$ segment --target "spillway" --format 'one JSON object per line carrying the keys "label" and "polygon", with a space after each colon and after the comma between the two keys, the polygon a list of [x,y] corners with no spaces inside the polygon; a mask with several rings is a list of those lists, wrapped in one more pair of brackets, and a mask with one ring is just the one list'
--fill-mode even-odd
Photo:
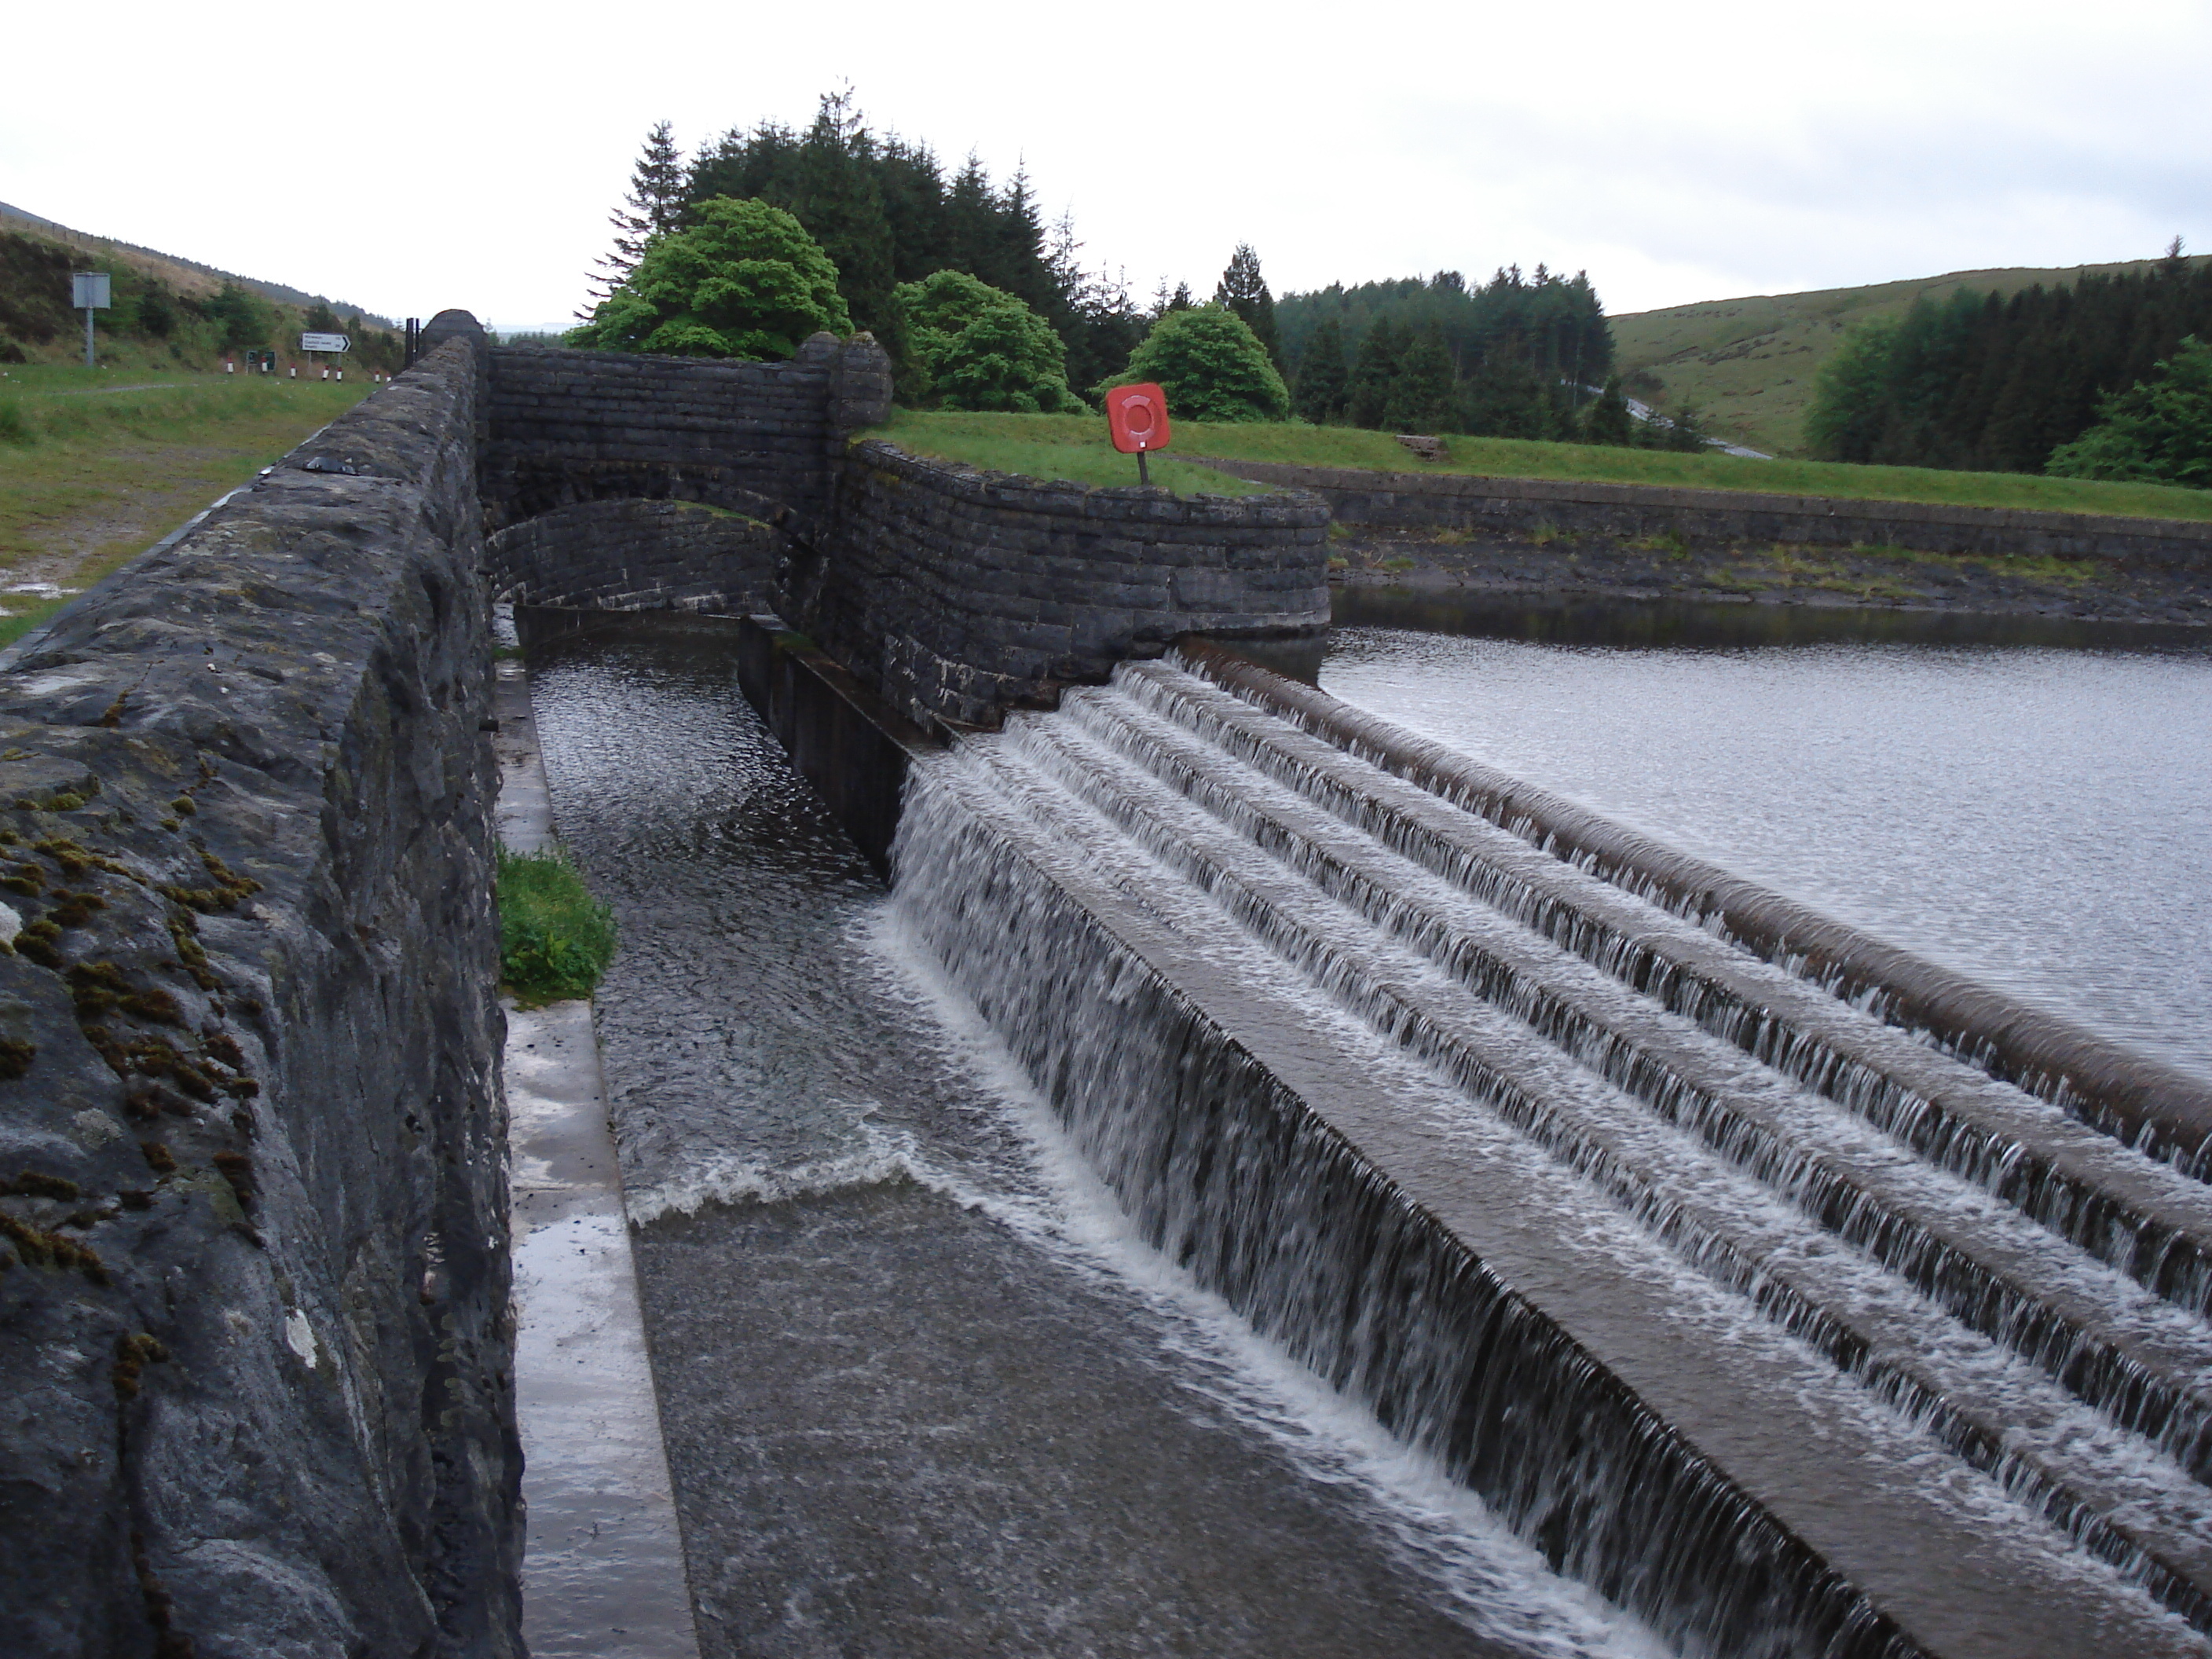
{"label": "spillway", "polygon": [[1400,1437],[1430,1451],[1559,1571],[1586,1581],[1692,1655],[2202,1655],[2212,1621],[2212,1198],[2200,1179],[2212,1104],[2202,1085],[1212,649],[1194,646],[915,763],[892,861],[903,921],[1016,1057],[1149,1243]]}

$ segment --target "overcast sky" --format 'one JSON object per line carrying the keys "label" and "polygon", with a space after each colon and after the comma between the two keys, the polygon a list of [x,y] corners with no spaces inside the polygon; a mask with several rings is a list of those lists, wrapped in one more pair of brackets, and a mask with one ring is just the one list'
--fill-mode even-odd
{"label": "overcast sky", "polygon": [[110,1],[11,7],[0,99],[0,200],[76,227],[401,315],[462,305],[503,328],[562,323],[579,303],[647,127],[665,116],[686,150],[733,125],[809,119],[818,92],[849,81],[872,125],[927,141],[952,163],[973,148],[998,176],[1024,162],[1048,213],[1071,209],[1091,263],[1123,268],[1140,295],[1164,276],[1208,292],[1237,241],[1252,242],[1275,291],[1456,268],[1477,277],[1505,263],[1588,270],[1612,313],[1999,265],[2063,265],[2155,255],[2175,234],[2212,252],[2212,0],[2096,0],[2096,4],[1865,0],[1849,6],[1729,3],[1225,5],[1209,0],[1077,6],[942,0],[933,5],[569,4],[494,7],[409,0],[362,9]]}

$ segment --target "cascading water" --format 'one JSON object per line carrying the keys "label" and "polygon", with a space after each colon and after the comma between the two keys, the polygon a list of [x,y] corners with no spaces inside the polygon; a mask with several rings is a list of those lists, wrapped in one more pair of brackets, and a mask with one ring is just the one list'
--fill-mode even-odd
{"label": "cascading water", "polygon": [[1722,1655],[2202,1653],[2212,1616],[2211,1195],[2189,1173],[2113,1139],[2060,1090],[2042,1099],[1885,1020],[1883,995],[1741,949],[1601,860],[1562,860],[1506,811],[1495,822],[1175,665],[1153,664],[915,767],[895,856],[896,902],[907,927],[998,1034],[1149,1243],[1403,1438],[1426,1448],[1552,1561],[1648,1620],[1687,1652]]}
{"label": "cascading water", "polygon": [[1336,1659],[1415,1652],[1437,1659],[1662,1659],[1666,1645],[1512,1536],[1471,1492],[1152,1248],[834,824],[737,691],[729,624],[692,617],[525,617],[535,708],[563,842],[618,914],[623,945],[595,1009],[704,1659],[805,1659],[833,1650],[963,1659],[981,1652]]}

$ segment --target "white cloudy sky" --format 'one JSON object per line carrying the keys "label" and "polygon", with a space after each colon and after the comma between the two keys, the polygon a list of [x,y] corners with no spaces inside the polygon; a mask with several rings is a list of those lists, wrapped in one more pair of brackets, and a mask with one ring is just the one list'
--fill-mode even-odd
{"label": "white cloudy sky", "polygon": [[0,82],[0,200],[67,223],[402,315],[464,305],[500,327],[557,323],[574,309],[647,126],[665,116],[686,148],[732,125],[809,118],[818,91],[849,80],[873,124],[928,141],[953,161],[973,147],[999,174],[1024,161],[1048,210],[1072,209],[1091,261],[1123,267],[1140,293],[1164,275],[1208,289],[1237,241],[1253,242],[1277,291],[1455,267],[1479,276],[1507,261],[1588,270],[1615,313],[1736,294],[1791,291],[1990,265],[2061,265],[2154,255],[2176,234],[2212,252],[2212,0],[1859,0],[1850,5],[1629,2],[1227,5],[1207,0],[1062,4],[945,0],[932,5],[574,4],[499,7],[413,0],[364,9],[106,0],[12,9]]}

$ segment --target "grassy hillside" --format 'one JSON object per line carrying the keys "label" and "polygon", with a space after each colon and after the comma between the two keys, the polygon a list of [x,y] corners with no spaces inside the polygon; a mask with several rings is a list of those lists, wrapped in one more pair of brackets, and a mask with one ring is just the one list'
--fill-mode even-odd
{"label": "grassy hillside", "polygon": [[0,371],[0,644],[15,637],[81,590],[280,457],[371,391],[367,384],[246,379],[173,373],[163,378],[40,365]]}
{"label": "grassy hillside", "polygon": [[70,275],[75,270],[105,270],[112,277],[114,305],[95,317],[98,356],[102,365],[134,372],[210,369],[243,349],[274,349],[280,354],[281,374],[296,362],[304,374],[317,367],[295,350],[301,329],[337,327],[356,337],[346,366],[356,374],[397,368],[403,352],[398,337],[379,319],[277,283],[234,276],[191,261],[69,229],[0,205],[0,365],[82,364],[82,313],[71,308]]}
{"label": "grassy hillside", "polygon": [[227,281],[275,302],[301,310],[319,303],[349,317],[360,313],[368,325],[387,329],[398,326],[393,319],[365,311],[362,307],[301,290],[283,283],[229,272],[178,256],[76,230],[0,202],[0,230],[26,234],[97,257],[82,268],[101,268],[99,259],[118,260],[165,284],[179,295],[206,297],[216,294]]}
{"label": "grassy hillside", "polygon": [[1877,317],[1901,314],[1921,295],[1939,300],[1963,289],[2008,295],[2033,286],[2069,285],[2085,274],[2141,270],[2159,262],[2145,260],[2071,268],[1971,270],[1857,288],[1706,301],[1612,319],[1619,367],[1635,396],[1692,402],[1708,413],[1711,431],[1784,457],[1802,453],[1801,423],[1819,367],[1850,326]]}
{"label": "grassy hillside", "polygon": [[[2212,521],[2212,492],[2167,486],[2104,483],[2027,475],[1778,460],[1462,436],[1449,438],[1448,459],[1422,464],[1388,434],[1297,424],[1222,424],[1176,422],[1171,453],[1311,465],[1673,486]],[[876,433],[910,450],[994,470],[1097,485],[1136,483],[1134,460],[1110,449],[1103,416],[898,412]],[[1164,457],[1152,462],[1153,482],[1180,492],[1241,493],[1255,486]]]}

